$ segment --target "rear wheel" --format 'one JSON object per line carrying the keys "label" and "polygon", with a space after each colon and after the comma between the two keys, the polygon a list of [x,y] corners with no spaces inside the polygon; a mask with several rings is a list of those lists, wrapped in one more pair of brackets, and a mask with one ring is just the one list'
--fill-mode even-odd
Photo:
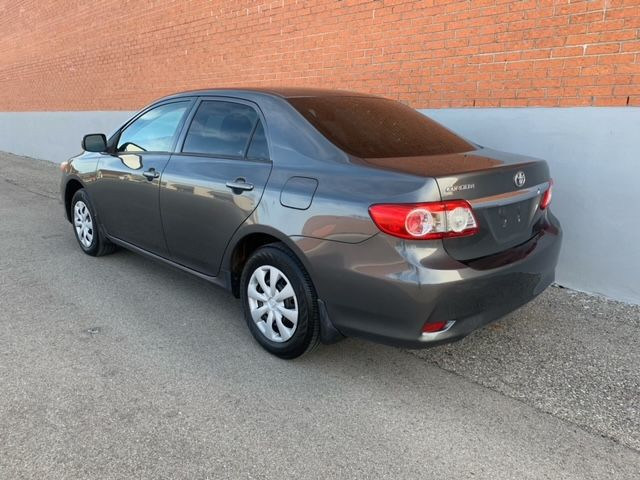
{"label": "rear wheel", "polygon": [[95,214],[89,198],[84,189],[79,189],[74,195],[71,202],[71,215],[75,236],[80,246],[85,253],[92,256],[100,256],[112,253],[115,249],[115,245],[108,240],[102,234],[97,224]]}
{"label": "rear wheel", "polygon": [[249,259],[244,268],[241,279],[241,296],[243,303],[246,321],[251,332],[260,345],[271,353],[281,358],[290,359],[295,358],[314,349],[319,340],[319,320],[316,293],[308,274],[301,263],[290,250],[281,244],[271,244],[257,250]]}

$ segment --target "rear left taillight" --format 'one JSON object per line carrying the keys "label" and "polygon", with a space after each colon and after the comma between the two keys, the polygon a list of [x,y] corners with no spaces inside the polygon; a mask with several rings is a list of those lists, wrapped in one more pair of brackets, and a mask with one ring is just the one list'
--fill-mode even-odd
{"label": "rear left taillight", "polygon": [[408,239],[425,240],[467,236],[477,233],[478,227],[470,204],[463,200],[451,200],[453,201],[409,204],[378,204],[370,206],[369,211],[371,217],[381,231],[400,238]]}
{"label": "rear left taillight", "polygon": [[551,203],[552,197],[553,180],[551,178],[549,182],[549,187],[545,192],[542,197],[539,208],[542,210],[546,209],[549,205]]}

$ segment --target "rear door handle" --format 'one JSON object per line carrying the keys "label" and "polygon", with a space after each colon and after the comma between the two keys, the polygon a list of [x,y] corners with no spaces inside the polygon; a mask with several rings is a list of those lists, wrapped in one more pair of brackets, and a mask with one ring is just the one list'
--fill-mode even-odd
{"label": "rear door handle", "polygon": [[142,175],[146,177],[148,179],[147,180],[151,181],[154,179],[159,177],[160,175],[160,173],[153,168],[150,168],[148,171],[142,172]]}
{"label": "rear door handle", "polygon": [[239,193],[243,191],[250,191],[254,189],[254,185],[246,182],[244,178],[239,178],[234,181],[230,181],[226,183],[226,186],[236,193]]}

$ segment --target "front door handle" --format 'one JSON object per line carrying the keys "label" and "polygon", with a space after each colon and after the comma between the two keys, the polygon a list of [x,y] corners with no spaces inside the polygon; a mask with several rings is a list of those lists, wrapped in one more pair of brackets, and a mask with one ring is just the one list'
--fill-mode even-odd
{"label": "front door handle", "polygon": [[154,179],[159,177],[160,175],[160,173],[153,168],[150,168],[148,171],[142,172],[142,175],[146,177],[148,179],[147,180],[151,181]]}
{"label": "front door handle", "polygon": [[234,181],[230,181],[226,183],[226,186],[236,193],[240,193],[243,191],[250,191],[254,189],[254,185],[246,182],[245,178],[239,178]]}

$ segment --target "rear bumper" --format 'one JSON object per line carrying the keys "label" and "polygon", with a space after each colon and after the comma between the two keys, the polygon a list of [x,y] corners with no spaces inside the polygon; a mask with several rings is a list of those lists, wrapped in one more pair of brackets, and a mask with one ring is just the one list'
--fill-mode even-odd
{"label": "rear bumper", "polygon": [[[325,303],[328,315],[333,325],[344,335],[363,338],[382,343],[411,348],[423,348],[456,340],[520,307],[534,298],[553,282],[561,241],[562,233],[558,221],[549,213],[545,227],[540,234],[526,243],[501,254],[466,264],[452,259],[438,242],[407,242],[382,234],[356,245],[331,243],[319,246],[306,253],[313,270],[312,274],[319,295]],[[422,335],[422,327],[426,321],[433,322],[441,321],[452,322],[445,331]]]}

